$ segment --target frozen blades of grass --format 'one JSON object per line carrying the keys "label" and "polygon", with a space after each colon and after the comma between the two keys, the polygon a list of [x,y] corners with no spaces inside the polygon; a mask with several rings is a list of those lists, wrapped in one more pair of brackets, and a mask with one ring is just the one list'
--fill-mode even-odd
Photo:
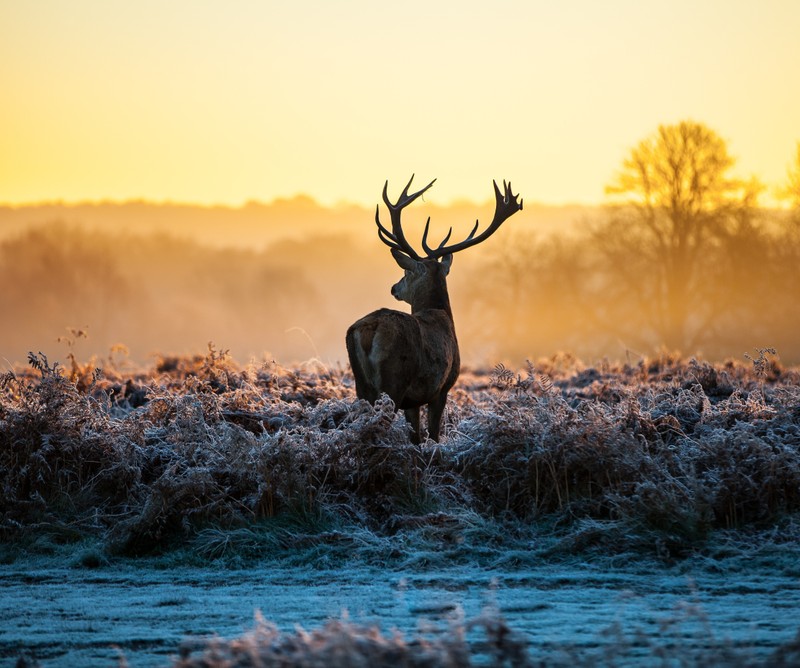
{"label": "frozen blades of grass", "polygon": [[222,528],[208,527],[199,531],[191,541],[192,551],[200,558],[201,562],[218,561],[228,562],[232,560],[260,558],[274,553],[283,548],[282,530],[264,531],[256,527]]}
{"label": "frozen blades of grass", "polygon": [[354,564],[370,564],[393,569],[410,570],[451,567],[458,564],[518,568],[541,564],[546,554],[547,540],[542,538],[535,527],[512,521],[502,523],[487,519],[474,512],[455,508],[451,512],[441,511],[420,515],[398,515],[391,527],[372,530],[358,523],[343,521],[342,514],[310,517],[299,512],[294,515],[266,519],[237,528],[208,527],[199,531],[189,543],[191,549],[184,557],[190,562],[204,563],[210,560],[230,565],[269,563],[284,566],[315,564],[333,568]]}
{"label": "frozen blades of grass", "polygon": [[[665,383],[660,376],[651,383],[596,390],[576,402],[567,403],[560,397],[541,397],[515,393],[501,400],[504,410],[497,410],[498,403],[471,407],[471,414],[464,417],[452,442],[454,459],[477,502],[494,513],[510,511],[525,518],[556,512],[578,518],[621,519],[645,532],[661,530],[675,547],[701,539],[709,528],[758,521],[798,507],[796,472],[799,464],[797,448],[777,441],[775,433],[791,443],[798,431],[795,414],[778,405],[766,404],[762,390],[751,391],[744,402],[738,388],[727,398],[712,403],[698,380]],[[679,367],[672,370],[676,376],[701,374],[696,363],[690,373]],[[785,398],[773,392],[769,399],[773,404]],[[782,394],[794,395],[788,386]]]}
{"label": "frozen blades of grass", "polygon": [[[377,668],[396,666],[428,668],[478,666],[513,666],[517,668],[531,668],[535,666],[584,667],[627,665],[700,666],[795,666],[800,658],[800,634],[769,653],[757,652],[757,646],[718,637],[702,607],[689,599],[655,620],[644,620],[631,626],[614,621],[598,633],[596,643],[587,640],[578,645],[530,640],[510,626],[496,609],[488,608],[475,618],[465,619],[456,613],[444,624],[427,623],[409,638],[396,630],[387,633],[379,627],[352,622],[346,614],[309,631],[299,626],[292,631],[282,631],[257,612],[254,628],[234,639],[193,640],[184,642],[172,664],[173,668],[262,668],[284,666],[366,667]],[[657,626],[659,632],[652,632],[641,625],[649,622]]]}
{"label": "frozen blades of grass", "polygon": [[604,490],[612,489],[642,469],[644,452],[634,434],[630,434],[607,406],[591,405],[573,409],[560,398],[550,398],[535,402],[530,408],[520,407],[509,413],[477,412],[467,424],[462,423],[463,435],[454,445],[453,458],[477,503],[494,513],[510,512],[525,519],[567,509],[574,502],[591,503],[602,512]]}
{"label": "frozen blades of grass", "polygon": [[[483,537],[476,516],[486,523],[575,528],[587,536],[575,545],[601,543],[612,549],[628,549],[630,533],[640,534],[644,546],[657,533],[674,557],[692,550],[714,529],[768,525],[800,510],[800,375],[777,367],[760,376],[743,364],[715,365],[669,357],[633,365],[587,367],[570,362],[540,362],[519,374],[496,374],[466,372],[448,401],[446,438],[442,444],[410,444],[406,421],[385,398],[372,405],[355,398],[350,377],[343,370],[306,366],[289,370],[270,363],[241,369],[213,349],[208,355],[130,377],[114,371],[113,384],[148,388],[141,404],[118,414],[113,391],[101,390],[106,378],[82,389],[42,357],[34,357],[35,370],[3,376],[0,398],[0,525],[4,537],[20,540],[25,531],[40,535],[48,527],[93,520],[80,529],[137,553],[183,544],[208,527],[231,532],[261,521],[304,513],[309,520],[305,535],[330,531],[314,517],[333,517],[340,526],[357,527],[387,537],[413,532],[436,552],[491,553],[493,528]],[[246,551],[250,538],[242,534],[228,543],[220,536],[208,553]],[[603,525],[589,530],[583,521]]]}
{"label": "frozen blades of grass", "polygon": [[278,518],[235,529],[209,527],[200,531],[191,541],[191,552],[185,556],[189,560],[203,564],[213,561],[228,566],[238,566],[257,563],[276,564],[287,567],[314,564],[316,568],[340,568],[352,563],[386,565],[396,559],[396,552],[391,539],[373,532],[361,526],[340,524],[335,517],[320,517],[312,519],[297,517],[293,519]]}
{"label": "frozen blades of grass", "polygon": [[238,527],[207,527],[198,531],[189,543],[190,550],[184,557],[191,563],[211,560],[226,564],[272,563],[285,566],[315,564],[334,568],[349,564],[369,564],[396,569],[450,567],[456,564],[479,564],[485,567],[504,565],[519,567],[541,563],[545,543],[534,527],[514,521],[503,523],[488,519],[475,512],[455,507],[419,515],[395,515],[389,525],[372,529],[357,521],[352,521],[344,510],[330,511],[323,515],[313,515],[305,508]]}
{"label": "frozen blades of grass", "polygon": [[451,566],[455,564],[482,564],[488,566],[496,562],[500,554],[517,547],[524,542],[513,528],[486,518],[475,512],[454,506],[450,509],[422,515],[396,516],[391,528],[391,537],[400,569],[410,569]]}
{"label": "frozen blades of grass", "polygon": [[680,568],[689,572],[693,570],[704,570],[734,574],[760,568],[783,573],[789,578],[800,578],[800,520],[795,516],[789,516],[767,528],[722,529],[710,533],[706,541],[697,547],[687,559],[679,564]]}
{"label": "frozen blades of grass", "polygon": [[331,399],[319,403],[308,413],[307,420],[308,428],[318,431],[322,437],[331,439],[339,445],[344,441],[355,447],[371,445],[400,445],[407,442],[406,434],[399,421],[395,422],[396,414],[394,405],[388,397],[384,395],[373,405],[363,400],[353,400]]}
{"label": "frozen blades of grass", "polygon": [[[327,507],[336,506],[347,515],[380,522],[409,497],[418,499],[424,496],[420,491],[424,476],[422,447],[409,444],[390,401],[378,402],[374,407],[364,402],[347,405],[334,399],[312,409],[311,421],[327,428],[300,427],[285,430],[261,439],[254,462],[262,498],[260,505],[270,515],[298,505]],[[332,423],[336,415],[339,424]]]}
{"label": "frozen blades of grass", "polygon": [[188,537],[205,525],[214,523],[235,526],[255,516],[252,499],[248,499],[246,491],[257,486],[251,466],[251,452],[256,442],[252,434],[227,423],[207,424],[201,412],[195,412],[191,427],[184,430],[179,419],[173,424],[146,431],[147,444],[142,450],[139,481],[130,494],[130,515],[124,521],[115,523],[109,535],[109,542],[115,552],[140,553],[162,548],[178,539]]}
{"label": "frozen blades of grass", "polygon": [[589,554],[600,556],[612,554],[618,559],[625,561],[625,557],[632,554],[641,555],[644,551],[643,536],[623,520],[599,520],[587,518],[577,520],[566,527],[556,528],[547,533],[540,546],[539,558],[546,560],[556,559],[569,561],[574,558],[583,559]]}
{"label": "frozen blades of grass", "polygon": [[195,657],[196,643],[188,644],[181,648],[181,656],[173,662],[174,668],[221,668],[225,666],[253,667],[290,666],[324,666],[328,668],[402,666],[426,668],[458,667],[476,665],[495,665],[532,666],[523,640],[499,617],[487,614],[468,621],[456,620],[441,628],[429,628],[408,640],[398,631],[386,633],[376,626],[367,626],[351,622],[346,615],[339,619],[332,619],[320,628],[308,631],[298,626],[293,633],[284,633],[257,612],[255,628],[236,639],[210,641]]}

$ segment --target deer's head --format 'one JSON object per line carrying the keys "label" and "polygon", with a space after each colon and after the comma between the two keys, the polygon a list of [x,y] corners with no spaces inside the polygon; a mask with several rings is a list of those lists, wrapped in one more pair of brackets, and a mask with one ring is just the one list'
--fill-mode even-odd
{"label": "deer's head", "polygon": [[430,302],[434,295],[446,290],[446,279],[452,263],[453,255],[448,253],[441,260],[435,259],[421,259],[417,260],[402,252],[393,248],[392,254],[398,264],[404,271],[404,275],[399,282],[392,286],[391,293],[397,300],[407,302],[414,308],[417,304]]}
{"label": "deer's head", "polygon": [[430,221],[428,217],[421,241],[425,256],[420,256],[405,238],[401,222],[402,210],[427,191],[434,183],[435,179],[425,187],[415,193],[409,194],[408,190],[413,180],[413,175],[394,204],[388,198],[388,180],[383,188],[383,200],[390,213],[391,232],[380,223],[378,206],[375,218],[380,239],[389,247],[397,263],[404,271],[404,277],[392,287],[391,293],[396,299],[410,303],[413,312],[426,308],[444,308],[449,312],[449,300],[447,296],[446,279],[452,264],[453,254],[482,242],[494,233],[506,219],[523,208],[523,201],[511,192],[511,183],[503,182],[503,193],[493,181],[496,199],[496,207],[493,220],[483,232],[476,236],[479,225],[477,220],[470,234],[462,242],[446,245],[452,234],[452,227],[441,243],[433,249],[427,243]]}

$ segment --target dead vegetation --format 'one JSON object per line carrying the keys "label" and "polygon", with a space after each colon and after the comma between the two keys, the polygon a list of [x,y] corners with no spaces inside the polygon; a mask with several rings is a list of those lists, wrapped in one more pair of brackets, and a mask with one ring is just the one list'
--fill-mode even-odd
{"label": "dead vegetation", "polygon": [[[557,644],[531,649],[526,638],[513,630],[496,610],[487,610],[475,619],[452,619],[447,628],[435,628],[406,639],[399,631],[388,635],[376,627],[351,623],[347,618],[328,621],[323,627],[308,631],[298,626],[294,632],[283,632],[257,614],[255,627],[237,638],[228,640],[214,639],[197,648],[197,643],[185,643],[172,665],[176,668],[271,667],[300,666],[333,668],[359,666],[399,666],[418,668],[481,666],[513,666],[519,668],[550,666],[590,667],[611,665],[750,666],[791,666],[800,659],[800,635],[772,650],[755,655],[752,648],[736,646],[728,640],[715,637],[709,628],[703,643],[693,643],[692,633],[686,633],[677,641],[626,634],[618,625],[612,625],[605,632],[613,641],[601,647],[589,649]],[[706,622],[701,611],[690,605],[674,618],[664,622],[664,629]]]}
{"label": "dead vegetation", "polygon": [[289,370],[270,362],[241,368],[212,347],[204,357],[162,359],[148,372],[121,371],[110,359],[100,370],[74,362],[67,371],[40,354],[30,356],[30,367],[6,373],[0,382],[0,536],[8,549],[51,551],[61,544],[95,540],[104,554],[139,555],[190,547],[196,558],[298,558],[309,550],[328,559],[362,558],[381,562],[435,559],[437,554],[458,560],[517,560],[597,549],[611,553],[647,550],[673,560],[700,549],[711,532],[764,530],[793,520],[800,507],[800,373],[781,366],[766,349],[750,359],[718,365],[668,355],[627,365],[589,367],[562,355],[515,373],[500,366],[491,372],[466,371],[450,396],[443,443],[409,444],[407,424],[386,398],[373,406],[356,399],[350,372],[311,364]]}
{"label": "dead vegetation", "polygon": [[[407,640],[401,633],[385,634],[378,628],[355,624],[346,619],[330,620],[321,628],[309,631],[299,628],[293,633],[284,633],[257,614],[255,628],[236,639],[226,641],[220,640],[209,642],[201,653],[192,653],[192,646],[181,647],[182,656],[172,664],[177,668],[190,668],[232,666],[393,666],[397,665],[413,667],[471,666],[476,655],[489,660],[489,665],[533,666],[528,660],[525,639],[510,629],[497,614],[486,614],[474,620],[453,620],[446,632],[421,634]],[[484,635],[477,650],[468,642],[467,635],[478,631]]]}

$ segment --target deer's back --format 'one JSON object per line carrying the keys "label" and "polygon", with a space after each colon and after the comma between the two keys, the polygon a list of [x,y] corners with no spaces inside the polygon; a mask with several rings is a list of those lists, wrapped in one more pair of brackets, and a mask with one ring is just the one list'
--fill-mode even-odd
{"label": "deer's back", "polygon": [[426,404],[437,395],[450,389],[458,376],[460,361],[458,347],[451,317],[442,309],[425,310],[414,315],[390,309],[381,309],[361,318],[347,330],[347,345],[352,367],[357,367],[377,395],[386,391],[391,397],[394,392],[402,392],[402,408]]}

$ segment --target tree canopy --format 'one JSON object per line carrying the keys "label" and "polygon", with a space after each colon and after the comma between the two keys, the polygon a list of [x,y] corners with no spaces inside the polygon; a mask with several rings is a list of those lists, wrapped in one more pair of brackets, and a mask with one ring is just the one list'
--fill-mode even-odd
{"label": "tree canopy", "polygon": [[672,125],[660,125],[656,132],[632,148],[616,177],[607,188],[607,194],[624,198],[608,223],[595,230],[595,244],[606,259],[617,295],[628,293],[625,303],[637,303],[636,313],[607,313],[605,317],[630,322],[641,319],[642,329],[649,329],[656,340],[672,348],[685,349],[699,345],[728,304],[709,291],[726,263],[713,260],[731,240],[742,238],[739,231],[749,227],[760,188],[757,180],[744,181],[731,175],[735,162],[724,139],[703,124],[688,120]]}
{"label": "tree canopy", "polygon": [[796,151],[794,161],[788,170],[787,175],[787,183],[786,187],[781,194],[789,201],[793,208],[800,210],[800,142],[797,142]]}

